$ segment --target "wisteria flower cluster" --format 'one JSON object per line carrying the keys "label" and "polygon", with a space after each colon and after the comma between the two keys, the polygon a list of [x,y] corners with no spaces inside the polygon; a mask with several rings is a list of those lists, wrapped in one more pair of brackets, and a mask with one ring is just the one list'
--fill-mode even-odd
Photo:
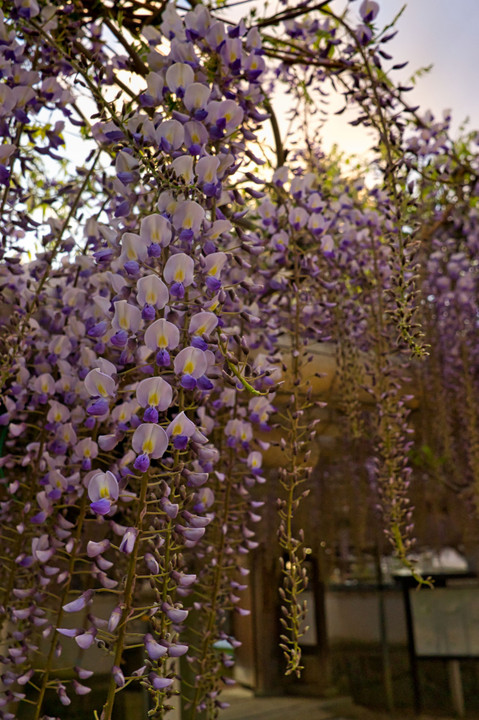
{"label": "wisteria flower cluster", "polygon": [[[262,444],[253,440],[253,422],[266,424],[273,396],[261,389],[263,370],[251,369],[247,380],[240,360],[248,348],[234,339],[258,321],[248,309],[251,292],[245,280],[256,272],[246,260],[249,248],[246,236],[235,240],[227,211],[230,201],[229,178],[247,160],[245,141],[260,118],[254,104],[261,98],[258,82],[264,64],[244,26],[229,31],[201,8],[182,18],[168,5],[159,35],[150,37],[145,88],[133,118],[114,115],[90,128],[103,153],[114,157],[114,174],[103,210],[112,220],[109,226],[98,213],[90,214],[85,226],[86,253],[56,270],[50,250],[12,275],[12,260],[6,262],[4,280],[14,303],[22,298],[18,311],[28,359],[15,358],[15,378],[7,384],[2,421],[8,432],[2,466],[7,474],[21,467],[19,481],[8,485],[1,513],[16,546],[7,571],[7,634],[12,644],[5,658],[6,705],[23,700],[35,703],[38,718],[52,688],[64,706],[91,690],[84,682],[91,674],[87,650],[101,648],[111,664],[111,680],[101,717],[111,717],[117,690],[135,679],[150,689],[153,715],[163,716],[175,682],[178,658],[189,652],[189,663],[208,661],[211,645],[225,636],[218,615],[237,605],[241,574],[230,548],[254,547],[249,522],[259,519],[248,490],[258,481]],[[196,602],[194,610],[185,608],[185,597],[208,580],[191,559],[211,553],[205,535],[231,525],[222,555],[216,557],[215,582],[231,599],[215,607]],[[38,6],[19,12],[17,19],[26,34],[25,55],[32,37],[48,45],[64,77],[76,69],[69,49],[52,42],[55,25],[69,20],[58,12],[50,27],[37,23]],[[194,611],[211,625],[207,647],[190,646],[182,640],[186,618]],[[56,680],[63,653],[70,657],[75,645],[87,654],[68,684]],[[229,658],[220,656],[194,701],[200,710],[210,702],[216,707],[212,684]],[[47,658],[37,685],[37,697],[18,692],[33,675],[40,642]],[[124,652],[140,643],[145,649],[144,661],[126,677],[122,668]],[[242,397],[249,387],[263,403],[255,421]],[[221,437],[230,449],[227,474],[216,446]],[[108,52],[98,32],[91,27],[100,59]],[[204,64],[213,55],[219,64],[214,77]],[[154,49],[164,36],[170,41],[166,55]],[[23,505],[20,522],[12,524],[18,502]],[[6,39],[16,43],[14,31],[5,31]],[[232,389],[224,390],[223,372]],[[222,500],[225,492],[235,509]],[[11,58],[7,42],[3,56]]]}

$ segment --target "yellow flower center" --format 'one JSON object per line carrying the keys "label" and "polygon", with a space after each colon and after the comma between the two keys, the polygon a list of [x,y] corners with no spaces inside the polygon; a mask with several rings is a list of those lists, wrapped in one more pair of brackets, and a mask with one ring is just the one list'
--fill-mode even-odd
{"label": "yellow flower center", "polygon": [[156,406],[159,404],[159,400],[158,395],[156,391],[154,391],[149,394],[148,398],[148,402],[150,406]]}
{"label": "yellow flower center", "polygon": [[144,453],[148,454],[152,453],[154,449],[154,445],[152,439],[150,438],[144,441],[142,448]]}

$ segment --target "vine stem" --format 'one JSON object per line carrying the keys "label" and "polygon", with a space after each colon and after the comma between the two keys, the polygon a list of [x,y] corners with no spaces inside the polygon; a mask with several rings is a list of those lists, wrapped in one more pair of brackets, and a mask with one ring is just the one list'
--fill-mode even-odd
{"label": "vine stem", "polygon": [[[161,593],[161,598],[162,604],[167,602],[169,593],[169,577],[168,570],[171,560],[171,556],[173,548],[173,521],[169,519],[164,532],[163,559],[163,567]],[[161,719],[164,715],[164,700],[167,694],[161,691],[156,695],[155,715]],[[166,613],[162,613],[161,617],[159,634],[162,638],[166,635],[169,623]],[[170,496],[173,502],[176,499],[174,494]],[[178,464],[178,450],[176,453],[176,464]]]}
{"label": "vine stem", "polygon": [[[18,568],[15,559],[21,552],[22,546],[26,541],[26,533],[17,533],[17,539],[11,555],[8,559],[9,569],[8,581],[4,590],[2,605],[5,606],[8,602],[15,583],[16,575]],[[35,471],[27,490],[27,494],[26,503],[30,502],[34,496],[35,484],[34,480],[37,478],[39,465],[43,452],[45,441],[45,431],[43,427],[40,436],[39,446],[35,462]],[[8,619],[5,612],[0,615],[0,635],[2,631],[4,622]]]}
{"label": "vine stem", "polygon": [[75,544],[70,557],[68,568],[68,579],[63,589],[59,602],[59,607],[54,625],[54,631],[50,643],[50,647],[45,666],[42,679],[42,683],[39,689],[39,695],[36,702],[35,714],[33,720],[40,720],[45,693],[48,686],[52,662],[55,652],[58,629],[61,625],[64,613],[63,607],[66,601],[71,585],[75,563],[80,545],[81,535],[83,528],[83,523],[86,514],[87,500],[86,492],[84,492],[82,497],[79,514],[77,527],[75,535]]}
{"label": "vine stem", "polygon": [[[431,585],[430,579],[424,579],[416,571],[413,564],[407,557],[407,547],[405,542],[404,523],[405,508],[401,502],[391,503],[394,493],[399,499],[404,486],[403,474],[405,468],[398,465],[398,460],[393,456],[405,433],[400,424],[404,417],[403,410],[399,405],[398,391],[394,389],[392,393],[387,380],[389,361],[385,345],[385,334],[387,329],[386,312],[384,305],[381,279],[377,254],[376,244],[371,236],[371,245],[375,280],[377,287],[377,312],[373,315],[376,323],[375,362],[375,383],[374,397],[377,409],[383,409],[383,417],[379,416],[379,421],[377,430],[380,444],[379,453],[383,466],[383,475],[387,478],[384,484],[384,495],[387,504],[385,508],[392,544],[401,563],[410,571],[412,576],[419,585]],[[389,485],[392,478],[394,485]],[[391,418],[395,418],[393,426]],[[398,445],[398,433],[400,437]]]}
{"label": "vine stem", "polygon": [[[142,540],[143,520],[146,510],[146,501],[148,486],[148,472],[141,477],[141,486],[135,527],[139,530],[138,531],[134,546],[129,558],[124,596],[124,604],[121,617],[115,651],[113,665],[120,667],[123,654],[128,622],[133,605],[133,597],[136,579],[136,568],[141,540]],[[107,699],[103,707],[101,716],[101,720],[111,720],[117,688],[112,672],[110,680]]]}
{"label": "vine stem", "polygon": [[[397,286],[400,292],[396,295],[397,323],[400,335],[408,345],[413,356],[423,359],[427,354],[427,349],[417,341],[417,337],[411,333],[409,324],[405,317],[408,299],[406,272],[410,265],[406,251],[408,243],[408,239],[404,232],[403,225],[404,210],[397,186],[397,171],[398,164],[394,160],[390,134],[387,121],[378,91],[378,82],[373,73],[370,60],[356,34],[349,26],[342,17],[337,16],[326,7],[325,14],[335,18],[337,22],[343,26],[355,44],[360,55],[371,87],[377,112],[378,121],[363,102],[362,106],[376,129],[385,148],[387,168],[385,175],[385,183],[393,200],[394,206],[398,242],[397,247],[397,255],[399,259],[399,271],[397,277]],[[394,241],[390,240],[391,249],[395,250]]]}
{"label": "vine stem", "polygon": [[[201,649],[201,663],[204,663],[209,648],[211,643],[211,635],[214,629],[217,617],[217,610],[219,605],[220,595],[221,575],[224,568],[224,561],[226,545],[226,534],[220,529],[228,524],[228,518],[230,511],[230,506],[232,486],[232,473],[235,456],[233,448],[229,448],[228,455],[228,463],[227,478],[224,499],[222,506],[223,511],[221,521],[218,525],[219,531],[219,543],[216,551],[215,558],[216,562],[213,583],[213,588],[210,596],[212,599],[209,609],[208,623],[204,632],[203,641]],[[201,693],[203,689],[203,684],[199,682],[196,686],[195,693],[191,708],[191,720],[195,720],[199,703],[201,700]]]}
{"label": "vine stem", "polygon": [[478,427],[478,420],[476,394],[474,390],[473,377],[471,370],[471,363],[469,359],[466,343],[462,341],[461,346],[461,356],[463,367],[464,388],[465,396],[465,406],[464,410],[465,422],[468,438],[467,444],[473,481],[474,495],[474,503],[476,508],[476,512],[479,512],[479,450]]}
{"label": "vine stem", "polygon": [[[114,104],[107,102],[101,94],[97,85],[89,76],[80,63],[63,47],[37,23],[30,21],[31,27],[42,36],[65,57],[75,70],[82,78],[89,89],[98,107],[108,114],[112,121],[120,127],[130,141],[133,141],[133,137],[123,121],[115,112]],[[161,186],[164,179],[162,174],[156,168],[148,156],[133,142],[132,147],[139,161],[155,178]],[[118,77],[115,77],[115,81],[120,88],[131,96],[131,92]],[[93,62],[83,45],[75,48],[79,54],[83,53],[84,57]],[[137,99],[137,96],[133,94],[132,101]]]}
{"label": "vine stem", "polygon": [[289,440],[291,466],[286,478],[282,484],[287,493],[285,504],[280,512],[281,522],[279,534],[280,545],[286,552],[288,556],[283,567],[283,588],[284,598],[289,610],[289,625],[284,628],[290,634],[284,637],[285,641],[283,648],[287,662],[286,675],[295,674],[299,676],[301,672],[301,650],[299,642],[302,611],[299,605],[299,597],[303,588],[301,573],[301,561],[297,553],[301,543],[294,537],[292,522],[296,503],[295,492],[301,481],[301,463],[298,458],[298,451],[300,443],[299,429],[300,405],[298,401],[298,389],[301,382],[300,351],[301,300],[300,293],[301,271],[299,263],[299,251],[295,231],[292,235],[293,268],[293,285],[292,290],[294,306],[294,326],[292,334],[291,352],[293,385],[292,410],[289,414],[288,436]]}
{"label": "vine stem", "polygon": [[[10,187],[10,183],[8,182],[5,187],[3,193],[0,205],[0,217],[3,217],[3,214],[8,197]],[[18,152],[20,146],[21,136],[25,126],[24,122],[18,125],[13,143],[16,147]],[[36,70],[40,52],[38,46],[35,50],[34,56],[32,60],[32,70]],[[14,153],[9,159],[9,165],[10,177],[12,177],[15,161],[17,157],[17,153]],[[5,225],[2,229],[2,245],[6,247],[6,236]]]}
{"label": "vine stem", "polygon": [[[47,267],[38,284],[33,297],[21,322],[13,349],[8,357],[16,358],[19,353],[20,347],[26,331],[29,322],[38,305],[40,294],[49,278],[53,262],[59,251],[64,234],[76,212],[82,195],[86,188],[97,163],[101,153],[101,149],[99,149],[82,183],[65,220],[53,245]],[[2,368],[0,379],[0,391],[4,385],[11,374],[10,367]]]}
{"label": "vine stem", "polygon": [[[0,204],[0,217],[3,217],[3,214],[7,200],[10,188],[9,181],[5,186]],[[20,142],[22,133],[24,126],[25,125],[21,124],[17,127],[16,135],[13,141],[13,143],[18,150],[20,146]],[[16,153],[13,153],[9,160],[9,168],[10,177],[12,176],[16,157]],[[2,233],[2,244],[4,247],[6,246],[7,236],[5,229]]]}
{"label": "vine stem", "polygon": [[285,154],[280,130],[279,125],[276,114],[269,99],[266,96],[264,100],[264,105],[266,109],[270,116],[270,122],[272,127],[275,143],[276,152],[277,160],[277,167],[283,166],[285,159]]}

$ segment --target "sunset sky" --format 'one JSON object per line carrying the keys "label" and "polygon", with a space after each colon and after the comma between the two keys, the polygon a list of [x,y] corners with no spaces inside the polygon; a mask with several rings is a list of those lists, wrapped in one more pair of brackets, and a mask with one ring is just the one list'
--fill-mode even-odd
{"label": "sunset sky", "polygon": [[[384,47],[397,63],[409,60],[408,67],[394,73],[393,77],[405,84],[418,69],[433,64],[431,71],[418,80],[415,88],[408,96],[411,105],[420,105],[422,112],[431,109],[436,116],[441,116],[444,109],[451,109],[453,118],[453,134],[457,134],[458,129],[466,117],[470,118],[469,129],[479,128],[479,43],[477,39],[479,28],[479,0],[409,0],[408,4],[402,0],[379,0],[380,12],[376,19],[376,27],[381,28],[392,20],[406,3],[406,9],[397,23],[398,35]],[[347,114],[340,116],[333,116],[324,129],[324,143],[327,150],[335,142],[348,154],[364,155],[372,143],[366,131],[348,125]],[[247,14],[247,9],[256,4],[260,16],[264,13],[269,15],[285,7],[270,1],[265,11],[265,3],[252,0],[251,4],[242,5],[226,10],[224,16],[237,19]],[[284,97],[275,98],[274,104],[283,128],[287,126],[284,114]],[[331,7],[339,12],[346,6],[346,0],[331,0]],[[350,3],[350,9],[359,20],[360,0]]]}
{"label": "sunset sky", "polygon": [[[393,75],[402,81],[407,81],[418,68],[433,64],[431,71],[416,82],[416,87],[409,95],[410,104],[420,105],[423,111],[430,109],[439,117],[446,108],[452,109],[454,134],[466,117],[470,118],[469,129],[479,129],[479,43],[477,38],[479,30],[479,0],[410,0],[397,25],[398,34],[387,46],[387,52],[393,55],[395,63],[409,60],[409,66]],[[364,153],[370,144],[365,133],[349,126],[339,118],[334,118],[325,129],[325,142],[327,147],[336,141],[347,153]],[[380,27],[391,21],[405,3],[401,0],[379,0],[381,10],[375,22]],[[332,7],[344,7],[344,0],[333,0]],[[357,12],[360,4],[358,0],[350,6]]]}

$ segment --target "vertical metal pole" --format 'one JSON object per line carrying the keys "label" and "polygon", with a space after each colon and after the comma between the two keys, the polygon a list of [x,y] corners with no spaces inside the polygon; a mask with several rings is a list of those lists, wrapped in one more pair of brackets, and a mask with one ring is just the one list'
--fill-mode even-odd
{"label": "vertical metal pole", "polygon": [[379,629],[383,669],[383,679],[387,708],[390,713],[394,710],[394,702],[392,676],[390,657],[387,633],[387,625],[385,608],[384,587],[379,550],[378,546],[376,549],[376,567],[378,590]]}
{"label": "vertical metal pole", "polygon": [[422,702],[418,666],[415,644],[411,604],[410,602],[408,578],[401,578],[403,594],[405,613],[408,641],[408,649],[413,693],[414,703],[414,710],[416,715],[421,714]]}
{"label": "vertical metal pole", "polygon": [[463,688],[460,667],[460,663],[458,659],[450,659],[447,663],[450,688],[453,702],[453,706],[457,716],[461,718],[465,716],[465,709]]}

